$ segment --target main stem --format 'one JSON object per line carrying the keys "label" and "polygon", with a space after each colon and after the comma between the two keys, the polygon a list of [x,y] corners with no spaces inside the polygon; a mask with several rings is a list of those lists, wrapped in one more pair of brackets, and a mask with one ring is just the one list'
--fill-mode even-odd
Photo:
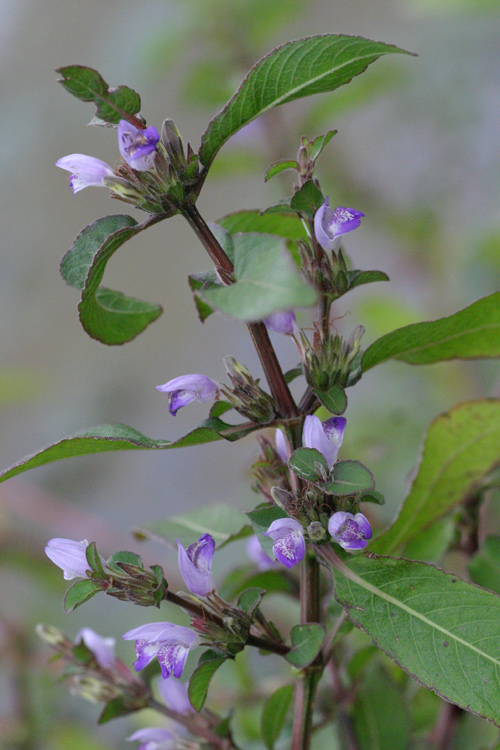
{"label": "main stem", "polygon": [[[297,417],[299,412],[284,377],[284,375],[264,323],[246,323],[258,355],[278,411],[279,416],[284,419]],[[233,283],[234,266],[215,237],[194,204],[189,203],[182,208],[183,214],[207,251],[215,265],[221,279],[226,283]]]}

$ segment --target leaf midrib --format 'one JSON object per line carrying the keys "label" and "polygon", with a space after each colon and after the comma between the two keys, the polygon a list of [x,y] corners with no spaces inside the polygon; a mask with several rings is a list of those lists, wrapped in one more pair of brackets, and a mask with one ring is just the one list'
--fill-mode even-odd
{"label": "leaf midrib", "polygon": [[391,604],[405,611],[410,617],[414,617],[422,622],[433,630],[437,630],[453,640],[492,662],[495,666],[500,667],[500,661],[459,637],[450,631],[434,622],[405,604],[391,595],[383,591],[377,587],[369,583],[343,563],[337,562],[337,569],[347,578],[354,583],[361,586],[374,595],[379,597]]}

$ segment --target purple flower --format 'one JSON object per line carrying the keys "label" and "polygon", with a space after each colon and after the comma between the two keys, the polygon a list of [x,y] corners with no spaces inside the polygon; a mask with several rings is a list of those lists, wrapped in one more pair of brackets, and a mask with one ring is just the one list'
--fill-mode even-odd
{"label": "purple flower", "polygon": [[121,155],[126,162],[134,169],[138,171],[146,171],[153,168],[156,149],[156,145],[159,140],[159,134],[156,128],[152,126],[146,129],[138,129],[125,120],[120,120],[118,127],[118,144]]}
{"label": "purple flower", "polygon": [[71,172],[70,183],[74,194],[89,186],[105,186],[104,177],[113,175],[113,169],[105,162],[93,157],[82,154],[72,154],[61,158],[56,162],[56,166],[65,170]]}
{"label": "purple flower", "polygon": [[165,680],[159,678],[157,683],[159,692],[162,699],[168,708],[178,713],[184,714],[194,711],[188,699],[187,684],[179,681]]}
{"label": "purple flower", "polygon": [[333,417],[322,423],[318,417],[313,415],[308,415],[305,419],[303,429],[303,446],[309,448],[313,448],[322,453],[330,471],[337,459],[337,454],[339,449],[342,444],[343,436],[346,424],[346,419],[342,417]]}
{"label": "purple flower", "polygon": [[297,521],[288,517],[278,519],[272,522],[268,529],[264,534],[270,537],[274,540],[273,551],[277,559],[288,568],[291,568],[304,558],[305,550],[305,544],[302,525]]}
{"label": "purple flower", "polygon": [[156,657],[158,657],[163,678],[166,679],[172,675],[178,679],[181,675],[190,649],[199,646],[199,639],[197,634],[185,627],[166,622],[159,622],[140,626],[125,633],[122,637],[126,640],[136,640],[135,646],[137,659],[134,665],[136,671],[140,671]]}
{"label": "purple flower", "polygon": [[296,326],[296,317],[294,311],[279,311],[272,314],[263,320],[267,328],[278,333],[291,335],[294,333]]}
{"label": "purple flower", "polygon": [[219,397],[220,390],[219,385],[208,377],[200,374],[191,374],[178,377],[162,385],[157,386],[158,391],[169,393],[169,411],[174,417],[180,408],[194,401],[202,403],[211,401]]}
{"label": "purple flower", "polygon": [[128,737],[126,741],[138,741],[142,743],[137,750],[173,750],[176,746],[176,737],[169,730],[156,727],[151,727],[138,730]]}
{"label": "purple flower", "polygon": [[354,515],[348,512],[338,511],[331,516],[328,523],[328,530],[334,540],[342,547],[347,550],[354,550],[363,549],[367,544],[367,540],[371,539],[372,535],[372,530],[368,521],[364,515],[360,513]]}
{"label": "purple flower", "polygon": [[75,638],[75,642],[83,641],[85,645],[94,655],[99,665],[104,668],[111,668],[115,662],[115,639],[103,637],[91,628],[82,628]]}
{"label": "purple flower", "polygon": [[[44,551],[51,561],[63,570],[65,580],[71,580],[74,578],[87,578],[87,572],[91,569],[86,557],[87,540],[78,541],[62,538],[52,538],[47,544]],[[104,561],[101,557],[101,562],[105,565]]]}
{"label": "purple flower", "polygon": [[282,430],[276,428],[275,437],[275,442],[276,450],[283,463],[288,464],[289,453],[288,452],[288,446],[287,441],[284,434]]}
{"label": "purple flower", "polygon": [[199,596],[206,596],[214,591],[215,589],[211,568],[215,547],[215,542],[211,535],[207,533],[201,536],[198,541],[189,546],[187,551],[182,544],[177,539],[178,547],[178,561],[180,570],[186,585],[191,592]]}
{"label": "purple flower", "polygon": [[325,251],[335,250],[338,246],[339,242],[338,238],[360,226],[360,221],[364,214],[351,208],[339,206],[332,211],[329,206],[329,198],[327,197],[324,203],[317,211],[314,218],[314,227],[316,239]]}
{"label": "purple flower", "polygon": [[267,570],[275,565],[275,563],[267,554],[261,545],[257,535],[252,535],[247,542],[246,550],[249,557],[257,566],[259,570]]}

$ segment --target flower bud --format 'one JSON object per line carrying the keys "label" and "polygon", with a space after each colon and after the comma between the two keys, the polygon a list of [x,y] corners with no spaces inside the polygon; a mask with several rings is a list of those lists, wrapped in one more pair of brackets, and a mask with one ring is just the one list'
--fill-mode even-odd
{"label": "flower bud", "polygon": [[211,568],[215,547],[215,542],[210,534],[204,534],[193,544],[186,550],[182,544],[177,539],[178,547],[178,561],[180,570],[187,587],[193,593],[198,596],[206,596],[213,592],[215,589]]}
{"label": "flower bud", "polygon": [[326,531],[321,523],[317,521],[312,521],[309,525],[307,529],[307,533],[309,537],[312,541],[319,541],[323,539],[326,535]]}
{"label": "flower bud", "polygon": [[275,414],[275,406],[272,397],[259,387],[259,380],[253,378],[248,369],[231,356],[226,356],[223,361],[232,385],[232,391],[224,387],[223,391],[227,399],[231,402],[235,409],[248,418],[255,422],[266,423],[272,420]]}

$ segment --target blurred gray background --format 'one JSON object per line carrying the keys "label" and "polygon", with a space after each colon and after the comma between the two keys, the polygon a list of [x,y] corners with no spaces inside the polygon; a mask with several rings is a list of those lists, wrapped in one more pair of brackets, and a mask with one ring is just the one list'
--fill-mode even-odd
{"label": "blurred gray background", "polygon": [[[70,97],[56,81],[55,67],[76,63],[96,67],[111,85],[126,84],[139,91],[146,121],[160,128],[163,117],[171,117],[196,150],[208,121],[232,93],[251,64],[277,44],[314,33],[348,33],[392,43],[417,53],[420,57],[393,56],[377,62],[346,90],[293,103],[233,139],[224,149],[200,196],[199,209],[210,222],[240,208],[266,207],[290,193],[290,181],[263,183],[262,176],[269,162],[294,155],[300,138],[338,128],[318,173],[334,204],[350,205],[367,214],[361,226],[344,244],[359,268],[379,268],[390,274],[391,284],[360,288],[338,307],[338,329],[347,334],[360,322],[367,328],[365,344],[398,325],[449,314],[497,288],[500,275],[500,145],[500,29],[497,3],[460,0],[312,0],[308,2],[257,0],[149,0],[139,3],[128,0],[0,0],[1,141],[0,146],[0,353],[0,467],[76,431],[105,422],[123,422],[154,438],[178,438],[207,416],[208,406],[193,404],[171,418],[166,399],[154,386],[184,373],[199,372],[223,380],[222,356],[230,353],[261,375],[244,326],[215,315],[201,326],[186,281],[188,273],[210,267],[187,224],[178,216],[123,246],[106,269],[105,286],[164,305],[164,314],[131,344],[110,348],[90,339],[81,328],[77,313],[78,293],[64,283],[58,272],[59,260],[83,226],[104,214],[128,211],[101,189],[91,188],[73,196],[66,173],[53,167],[57,158],[77,151],[114,163],[118,156],[115,130],[87,127],[95,109]],[[130,527],[203,505],[226,501],[249,509],[256,501],[248,487],[247,469],[256,451],[251,438],[234,445],[218,443],[189,450],[109,454],[61,462],[33,471],[0,486],[0,583],[3,593],[0,644],[9,665],[0,692],[5,701],[0,727],[23,738],[23,712],[12,693],[11,633],[25,632],[32,649],[32,625],[39,620],[62,623],[72,636],[84,623],[118,637],[123,629],[124,604],[95,600],[69,617],[61,615],[62,577],[44,564],[43,545],[51,536],[94,539],[104,555],[127,546],[170,568],[175,582],[175,555],[152,543],[141,547],[130,536]],[[434,416],[461,400],[500,394],[496,363],[445,364],[416,370],[395,363],[369,374],[350,395],[344,455],[370,464],[388,504],[373,515],[374,524],[384,525],[404,497],[406,477],[417,460],[423,430]],[[37,742],[13,747],[80,747],[72,728],[50,730],[47,720]],[[297,356],[290,341],[275,338],[286,369],[296,364]],[[106,727],[81,746],[99,748],[103,737],[120,736],[120,729]],[[132,611],[129,627],[144,621],[145,612]],[[36,650],[42,673],[47,655]],[[299,319],[307,327],[311,319],[305,311]],[[71,699],[70,715],[80,710]]]}

